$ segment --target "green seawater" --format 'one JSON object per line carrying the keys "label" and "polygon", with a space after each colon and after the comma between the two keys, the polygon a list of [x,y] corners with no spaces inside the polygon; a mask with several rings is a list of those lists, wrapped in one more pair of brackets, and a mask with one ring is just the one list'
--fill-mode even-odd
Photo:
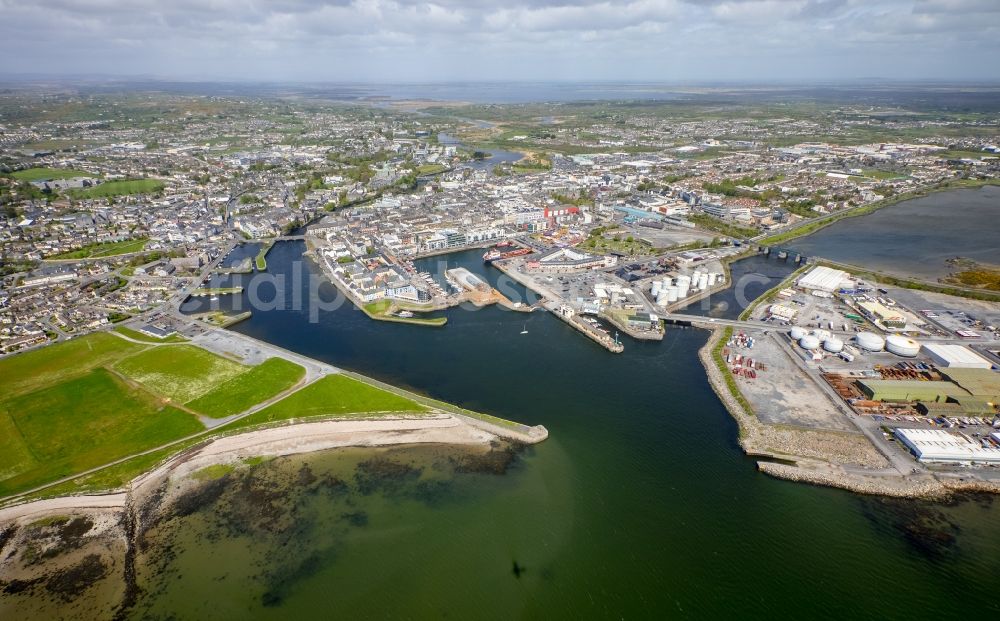
{"label": "green seawater", "polygon": [[[709,386],[697,356],[709,333],[694,329],[669,329],[662,343],[626,341],[623,355],[610,354],[547,313],[518,314],[494,308],[450,310],[448,326],[432,329],[371,321],[348,305],[310,319],[309,280],[292,278],[304,246],[281,242],[268,254],[269,275],[286,274],[285,287],[299,287],[305,303],[298,309],[258,311],[234,330],[469,408],[549,428],[550,440],[518,451],[504,468],[460,468],[469,450],[442,446],[339,450],[283,458],[240,469],[215,482],[205,482],[203,495],[188,499],[183,512],[150,529],[136,568],[141,591],[131,617],[159,619],[445,619],[882,618],[921,619],[992,617],[1000,610],[994,582],[1000,573],[1000,514],[992,497],[971,497],[949,504],[887,500],[769,478],[737,446],[737,428]],[[484,267],[475,251],[445,258],[448,268],[463,264],[499,284],[499,271]],[[333,289],[322,286],[318,295],[331,300]]]}

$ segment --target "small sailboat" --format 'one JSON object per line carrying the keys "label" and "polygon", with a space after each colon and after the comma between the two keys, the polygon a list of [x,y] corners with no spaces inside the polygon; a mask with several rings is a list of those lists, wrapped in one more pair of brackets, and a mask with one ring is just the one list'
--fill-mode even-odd
{"label": "small sailboat", "polygon": [[519,333],[522,334],[528,334],[528,332],[526,328],[526,323],[525,323],[521,332]]}

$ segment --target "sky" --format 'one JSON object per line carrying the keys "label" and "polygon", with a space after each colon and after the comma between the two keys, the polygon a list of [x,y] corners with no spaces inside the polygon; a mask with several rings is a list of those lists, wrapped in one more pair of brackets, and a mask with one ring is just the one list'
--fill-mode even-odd
{"label": "sky", "polygon": [[420,82],[536,80],[700,82],[733,81],[838,81],[868,78],[982,80],[1000,80],[1000,0],[551,0],[4,0],[0,4],[0,74],[147,76],[187,80]]}

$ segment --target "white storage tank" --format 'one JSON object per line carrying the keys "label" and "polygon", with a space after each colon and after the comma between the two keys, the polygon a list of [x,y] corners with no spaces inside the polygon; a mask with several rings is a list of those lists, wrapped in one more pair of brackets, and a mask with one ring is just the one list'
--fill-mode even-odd
{"label": "white storage tank", "polygon": [[805,329],[798,326],[793,326],[790,331],[790,336],[792,340],[797,341],[804,337],[807,333]]}
{"label": "white storage tank", "polygon": [[843,351],[844,345],[843,341],[838,338],[834,337],[830,337],[823,341],[823,348],[827,351],[833,353],[839,353]]}
{"label": "white storage tank", "polygon": [[667,291],[661,290],[659,294],[656,299],[656,304],[660,306],[665,306],[669,303],[668,298]]}
{"label": "white storage tank", "polygon": [[661,281],[653,281],[651,289],[651,294],[654,298],[657,297],[661,290],[662,285]]}
{"label": "white storage tank", "polygon": [[718,274],[713,272],[714,273],[709,273],[708,278],[708,285],[713,287],[716,283]]}
{"label": "white storage tank", "polygon": [[892,353],[902,357],[915,357],[918,353],[920,349],[920,344],[916,341],[910,338],[900,335],[889,335],[885,340],[886,349]]}
{"label": "white storage tank", "polygon": [[871,332],[860,332],[856,337],[856,342],[861,349],[874,352],[882,351],[885,345],[885,342],[883,338],[876,334]]}
{"label": "white storage tank", "polygon": [[829,338],[833,337],[832,333],[827,330],[823,329],[818,329],[813,331],[812,330],[812,334],[816,336],[820,341],[824,341]]}
{"label": "white storage tank", "polygon": [[678,288],[672,285],[663,290],[666,292],[668,302],[676,302],[678,299]]}
{"label": "white storage tank", "polygon": [[708,285],[708,279],[707,275],[703,273],[699,276],[698,281],[698,286],[697,284],[698,289],[703,290],[707,289]]}
{"label": "white storage tank", "polygon": [[810,350],[814,350],[820,347],[820,341],[816,336],[807,334],[799,340],[799,344],[803,349]]}

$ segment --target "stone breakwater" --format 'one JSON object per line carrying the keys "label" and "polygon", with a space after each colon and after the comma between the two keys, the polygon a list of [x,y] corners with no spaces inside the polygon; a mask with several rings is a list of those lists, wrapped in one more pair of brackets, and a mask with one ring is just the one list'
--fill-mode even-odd
{"label": "stone breakwater", "polygon": [[956,493],[1000,493],[1000,483],[960,477],[950,477],[924,473],[903,474],[890,467],[885,457],[863,437],[832,432],[785,429],[765,424],[744,408],[730,391],[725,379],[712,357],[712,352],[725,331],[717,328],[698,353],[711,386],[739,426],[739,444],[747,455],[765,458],[757,463],[759,471],[778,478],[845,489],[856,493],[907,498],[944,499]]}

